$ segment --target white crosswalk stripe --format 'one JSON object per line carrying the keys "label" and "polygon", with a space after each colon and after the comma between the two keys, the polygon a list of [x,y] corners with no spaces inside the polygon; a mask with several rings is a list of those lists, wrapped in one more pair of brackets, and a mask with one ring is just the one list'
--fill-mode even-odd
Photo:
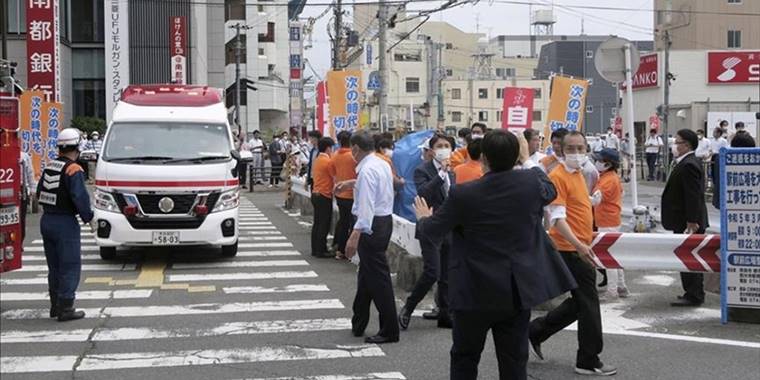
{"label": "white crosswalk stripe", "polygon": [[[97,371],[98,378],[119,377],[113,370],[140,369],[154,379],[153,367],[213,366],[255,363],[263,368],[270,362],[328,360],[374,360],[385,355],[380,346],[369,344],[330,344],[331,337],[351,330],[350,312],[341,300],[332,297],[331,288],[317,280],[319,276],[287,236],[283,235],[262,210],[246,199],[242,199],[239,215],[239,250],[234,258],[223,258],[216,248],[170,248],[163,274],[164,287],[142,288],[118,280],[134,280],[147,259],[160,249],[120,250],[116,260],[103,261],[88,225],[82,224],[82,283],[76,294],[77,309],[86,312],[84,321],[67,324],[49,324],[47,265],[42,239],[28,240],[24,248],[22,269],[0,276],[2,310],[0,334],[0,373],[5,374],[59,373],[61,377],[82,371]],[[384,372],[334,374],[332,370],[325,374],[308,373],[302,377],[290,376],[257,380],[405,380],[404,374],[391,370]],[[253,345],[224,338],[231,336],[252,336],[262,334],[278,337],[282,334],[322,334],[317,345],[301,344],[293,346],[288,339],[277,345],[275,338],[252,340]],[[34,355],[35,344],[55,344],[62,349]],[[85,351],[80,348],[83,342],[110,342]],[[179,299],[164,297],[169,292],[177,292]],[[106,318],[113,318],[113,324],[102,325]],[[190,288],[197,288],[201,295],[193,295]],[[87,278],[99,279],[84,284]],[[130,342],[143,341],[144,345]]]}

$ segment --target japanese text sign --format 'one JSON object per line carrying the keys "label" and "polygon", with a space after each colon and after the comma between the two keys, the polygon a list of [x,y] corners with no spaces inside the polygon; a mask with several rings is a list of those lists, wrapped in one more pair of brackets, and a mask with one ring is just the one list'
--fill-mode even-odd
{"label": "japanese text sign", "polygon": [[111,120],[113,109],[121,97],[121,93],[130,84],[129,73],[129,45],[128,0],[106,0],[106,8],[104,14],[105,37],[106,89],[106,105],[107,121]]}
{"label": "japanese text sign", "polygon": [[522,88],[506,87],[503,92],[503,105],[502,128],[507,129],[513,129],[518,132],[531,127],[532,123],[534,96],[534,92],[532,88]]}
{"label": "japanese text sign", "polygon": [[45,100],[52,101],[60,101],[61,91],[59,26],[59,0],[26,0],[27,50],[27,84],[29,88],[43,91]]}
{"label": "japanese text sign", "polygon": [[187,34],[186,17],[182,16],[174,16],[170,18],[170,49],[172,81],[177,84],[186,84],[187,72]]}
{"label": "japanese text sign", "polygon": [[550,131],[544,135],[549,136],[552,131],[563,128],[573,131],[582,131],[585,108],[585,102],[588,86],[588,81],[581,79],[575,79],[559,76],[555,76],[552,80],[552,86],[547,124],[550,129]]}
{"label": "japanese text sign", "polygon": [[727,307],[760,308],[760,148],[751,148],[731,149],[723,148],[720,153],[721,207],[721,246],[722,256],[721,295],[722,317],[723,324],[727,321]]}
{"label": "japanese text sign", "polygon": [[21,95],[19,109],[21,122],[20,126],[21,150],[31,156],[36,181],[38,180],[46,163],[56,159],[58,154],[57,147],[58,132],[62,129],[61,122],[63,115],[61,103],[44,101],[44,91],[28,91]]}
{"label": "japanese text sign", "polygon": [[329,119],[331,127],[331,132],[336,134],[344,130],[353,132],[359,127],[360,101],[362,94],[361,71],[355,70],[348,70],[346,71],[330,71],[327,78],[329,113]]}

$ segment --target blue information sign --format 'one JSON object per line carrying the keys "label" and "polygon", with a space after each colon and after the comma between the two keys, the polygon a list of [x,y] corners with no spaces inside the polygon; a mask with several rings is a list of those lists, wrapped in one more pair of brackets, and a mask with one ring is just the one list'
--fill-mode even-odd
{"label": "blue information sign", "polygon": [[721,148],[720,155],[721,251],[721,322],[727,324],[729,307],[750,308],[760,309],[760,148]]}
{"label": "blue information sign", "polygon": [[369,74],[369,76],[367,86],[368,91],[369,90],[379,90],[381,87],[379,72],[375,71],[374,71]]}

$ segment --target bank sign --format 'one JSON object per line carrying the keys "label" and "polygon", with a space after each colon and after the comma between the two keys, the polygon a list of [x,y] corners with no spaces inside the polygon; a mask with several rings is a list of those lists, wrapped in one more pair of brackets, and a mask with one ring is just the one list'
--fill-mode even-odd
{"label": "bank sign", "polygon": [[658,54],[652,54],[640,57],[640,62],[639,67],[635,75],[632,79],[633,83],[632,89],[634,90],[649,88],[654,88],[659,86],[658,63]]}
{"label": "bank sign", "polygon": [[707,52],[707,64],[708,68],[707,79],[709,84],[735,84],[760,83],[760,51],[722,51],[718,52]]}

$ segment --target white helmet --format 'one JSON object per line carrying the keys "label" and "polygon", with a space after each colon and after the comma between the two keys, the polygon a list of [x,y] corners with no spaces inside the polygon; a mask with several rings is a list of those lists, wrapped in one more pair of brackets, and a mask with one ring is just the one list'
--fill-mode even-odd
{"label": "white helmet", "polygon": [[68,128],[61,131],[58,136],[57,145],[59,148],[68,147],[78,147],[80,142],[80,134],[76,129],[72,128]]}

